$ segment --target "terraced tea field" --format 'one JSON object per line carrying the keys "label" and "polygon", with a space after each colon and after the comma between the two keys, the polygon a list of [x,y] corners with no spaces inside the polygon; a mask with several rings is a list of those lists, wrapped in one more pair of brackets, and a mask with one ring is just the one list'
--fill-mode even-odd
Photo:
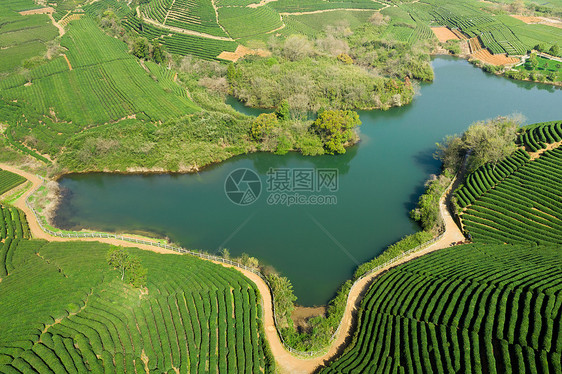
{"label": "terraced tea field", "polygon": [[477,242],[496,243],[512,243],[562,244],[562,186],[559,176],[559,171],[562,166],[562,148],[547,149],[559,144],[562,139],[562,128],[560,122],[533,125],[524,128],[519,136],[519,143],[534,154],[536,158],[531,161],[528,153],[520,149],[512,156],[497,165],[487,164],[468,176],[466,184],[457,194],[460,206],[466,208],[461,217],[466,229]]}
{"label": "terraced tea field", "polygon": [[216,14],[211,0],[156,0],[141,6],[140,11],[144,18],[152,19],[163,25],[184,29],[215,36],[227,37],[227,35],[217,22]]}
{"label": "terraced tea field", "polygon": [[557,373],[561,371],[562,331],[560,322],[562,318],[561,273],[562,260],[559,247],[540,247],[497,245],[464,245],[438,251],[395,268],[378,278],[368,292],[361,304],[357,333],[350,348],[339,358],[319,373],[357,373],[381,371],[390,372],[485,372],[489,373],[528,372]]}
{"label": "terraced tea field", "polygon": [[[27,79],[22,75],[15,75],[0,81],[1,97],[12,102],[7,105],[18,125],[11,127],[10,132],[14,139],[20,140],[30,135],[37,139],[35,147],[46,153],[56,154],[66,139],[86,127],[96,126],[131,118],[153,121],[160,121],[179,117],[196,111],[197,107],[184,95],[178,95],[164,89],[176,84],[168,77],[164,77],[159,81],[152,78],[144,69],[135,57],[128,53],[126,45],[120,41],[104,34],[89,16],[84,16],[80,20],[72,21],[68,30],[61,40],[61,45],[68,49],[66,53],[68,64],[63,56],[30,70]],[[34,112],[43,114],[38,116],[36,120],[31,122],[26,121],[17,113],[24,108],[28,117]]]}
{"label": "terraced tea field", "polygon": [[25,182],[26,179],[17,174],[12,173],[8,171],[0,169],[0,195],[1,195],[15,187]]}
{"label": "terraced tea field", "polygon": [[[0,4],[0,73],[7,73],[20,66],[26,61],[45,54],[47,50],[45,42],[52,40],[58,35],[58,31],[52,24],[47,15],[42,14],[22,16],[12,9],[10,4]],[[22,9],[16,6],[15,9]]]}
{"label": "terraced tea field", "polygon": [[[150,371],[166,372],[177,370],[184,372],[271,372],[273,364],[264,338],[258,292],[255,286],[234,269],[230,269],[188,256],[159,254],[130,249],[148,270],[148,283],[146,288],[139,290],[123,283],[116,271],[110,269],[105,259],[109,245],[98,243],[74,242],[50,243],[34,240],[25,240],[18,230],[10,229],[0,251],[0,300],[0,372],[120,372],[136,373]],[[11,227],[7,212],[12,210],[3,208],[2,228]]]}

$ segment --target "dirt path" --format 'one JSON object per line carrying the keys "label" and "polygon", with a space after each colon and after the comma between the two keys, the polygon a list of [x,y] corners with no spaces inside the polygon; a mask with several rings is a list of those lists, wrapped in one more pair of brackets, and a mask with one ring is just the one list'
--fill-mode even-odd
{"label": "dirt path", "polygon": [[29,209],[25,203],[26,199],[42,185],[42,180],[37,176],[10,165],[4,163],[0,163],[0,169],[6,170],[20,175],[29,180],[33,185],[12,204],[25,212],[28,221],[30,230],[33,238],[59,242],[66,241],[95,241],[102,242],[114,245],[119,245],[127,247],[136,247],[160,253],[175,254],[180,254],[177,252],[158,247],[123,241],[113,238],[62,238],[50,235],[42,230],[34,216],[33,212]]}
{"label": "dirt path", "polygon": [[[440,211],[444,221],[445,227],[445,233],[441,239],[424,249],[411,254],[375,272],[355,283],[351,289],[341,326],[339,333],[331,345],[327,353],[319,357],[310,359],[305,359],[296,357],[287,352],[280,341],[273,322],[273,317],[269,318],[265,316],[264,323],[268,326],[273,326],[273,329],[266,329],[266,334],[273,354],[280,368],[281,372],[286,373],[312,373],[321,365],[338,355],[346,345],[348,339],[354,332],[352,329],[355,316],[360,306],[362,298],[375,278],[391,268],[416,258],[443,248],[447,248],[453,243],[459,242],[465,239],[462,233],[454,221],[447,208],[450,198],[450,191],[452,191],[458,186],[458,180],[456,180],[440,200]],[[265,311],[271,312],[270,308],[264,308]]]}
{"label": "dirt path", "polygon": [[215,14],[216,22],[226,35],[228,35],[228,37],[231,37],[229,33],[227,31],[221,24],[219,21],[218,7],[217,6],[215,0],[211,0],[211,3],[213,7]]}
{"label": "dirt path", "polygon": [[[238,268],[243,274],[255,283],[261,294],[263,306],[263,321],[266,336],[281,373],[312,373],[321,365],[338,355],[345,346],[349,337],[353,334],[353,322],[363,297],[373,280],[382,273],[393,267],[439,249],[448,247],[453,243],[464,240],[464,237],[451,216],[447,208],[451,196],[450,192],[456,188],[459,180],[457,178],[440,200],[440,210],[445,226],[445,232],[441,239],[426,248],[411,254],[357,281],[351,288],[346,307],[338,334],[326,353],[320,357],[310,358],[300,358],[293,355],[286,350],[281,341],[275,326],[272,305],[272,298],[269,287],[257,274]],[[25,203],[26,199],[42,185],[42,180],[37,176],[7,164],[0,163],[0,168],[20,175],[31,181],[32,187],[16,200],[13,205],[23,210],[28,219],[31,233],[33,237],[52,241],[95,241],[130,247],[135,247],[160,253],[177,254],[177,252],[148,245],[134,243],[111,238],[61,238],[52,236],[42,230],[33,213]],[[226,267],[232,267],[219,262],[215,262]]]}
{"label": "dirt path", "polygon": [[62,36],[66,33],[63,27],[56,21],[52,15],[55,11],[55,9],[51,7],[44,7],[46,8],[42,8],[25,11],[19,12],[20,15],[24,16],[28,15],[45,14],[49,17],[52,23],[59,31],[59,35]]}
{"label": "dirt path", "polygon": [[68,65],[70,71],[72,71],[73,70],[70,62],[66,54],[63,54],[64,57]]}
{"label": "dirt path", "polygon": [[269,34],[274,33],[283,29],[287,26],[285,25],[287,24],[283,23],[282,26],[279,27],[273,30],[266,32],[266,34]]}
{"label": "dirt path", "polygon": [[271,2],[274,2],[278,0],[262,0],[258,3],[256,3],[247,5],[248,8],[257,8],[265,5]]}
{"label": "dirt path", "polygon": [[49,13],[48,16],[51,20],[52,24],[59,30],[59,36],[63,36],[65,34],[65,30],[64,27],[57,22],[52,15],[52,13]]}

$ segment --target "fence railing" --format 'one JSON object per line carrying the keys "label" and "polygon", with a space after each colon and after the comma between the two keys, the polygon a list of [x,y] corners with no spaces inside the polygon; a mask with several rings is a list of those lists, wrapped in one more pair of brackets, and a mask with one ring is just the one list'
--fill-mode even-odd
{"label": "fence railing", "polygon": [[[179,253],[192,255],[204,259],[224,263],[253,273],[259,276],[268,285],[272,299],[272,305],[273,317],[276,330],[281,342],[286,350],[295,355],[309,357],[316,356],[326,351],[338,335],[343,323],[343,315],[337,328],[330,338],[328,346],[321,350],[315,351],[299,351],[289,346],[285,341],[281,332],[275,308],[275,296],[271,285],[265,276],[259,270],[225,258],[201,252],[192,251],[187,249],[163,243],[145,240],[116,234],[92,232],[68,232],[54,231],[48,228],[45,219],[38,213],[30,202],[30,198],[41,186],[39,187],[29,195],[24,202],[33,214],[36,221],[43,231],[53,236],[64,238],[110,238],[140,244],[148,245],[175,251]],[[394,263],[410,254],[420,250],[440,240],[444,235],[444,226],[440,235],[409,250],[398,255],[382,264],[378,265],[356,279],[350,288],[350,290],[360,281],[373,273]],[[449,190],[454,183],[454,179],[440,198],[439,203],[440,204],[441,199]],[[351,292],[350,291],[346,300],[346,306],[349,302]],[[38,177],[45,183],[46,179],[40,176]]]}

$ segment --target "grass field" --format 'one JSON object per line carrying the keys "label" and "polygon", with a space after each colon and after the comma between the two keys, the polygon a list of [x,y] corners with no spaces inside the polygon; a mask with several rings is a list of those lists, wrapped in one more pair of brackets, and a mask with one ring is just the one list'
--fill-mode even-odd
{"label": "grass field", "polygon": [[319,373],[408,372],[484,372],[489,373],[526,372],[561,373],[562,331],[561,326],[562,316],[561,275],[559,270],[562,265],[559,247],[540,247],[497,245],[466,245],[441,250],[392,269],[377,279],[361,303],[357,333],[351,345],[342,356]]}
{"label": "grass field", "polygon": [[[548,59],[538,56],[537,57],[538,65],[536,70],[542,73],[547,73],[551,72],[558,73],[562,72],[562,62],[557,61]],[[516,69],[521,70],[525,70],[530,71],[535,70],[528,59],[525,64],[516,67]]]}
{"label": "grass field", "polygon": [[119,272],[110,268],[105,258],[109,245],[92,242],[73,242],[51,243],[35,240],[24,240],[30,236],[18,209],[4,207],[0,212],[0,233],[5,240],[0,246],[0,300],[0,372],[96,372],[138,373],[143,372],[175,372],[256,373],[273,371],[273,362],[264,338],[258,292],[253,284],[236,271],[185,255],[165,255],[134,249],[127,250],[138,257],[149,273],[146,289],[136,289],[122,282]]}

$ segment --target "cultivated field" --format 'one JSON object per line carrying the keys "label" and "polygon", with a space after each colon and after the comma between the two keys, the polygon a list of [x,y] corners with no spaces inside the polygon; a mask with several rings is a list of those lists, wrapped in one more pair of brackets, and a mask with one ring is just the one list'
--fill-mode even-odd
{"label": "cultivated field", "polygon": [[390,372],[485,372],[489,373],[528,372],[557,373],[561,371],[562,331],[559,323],[562,318],[562,303],[559,268],[562,264],[558,247],[545,247],[495,245],[464,245],[432,253],[391,270],[377,279],[363,300],[359,314],[358,331],[346,353],[319,372],[324,373],[357,373],[381,371]]}
{"label": "cultivated field", "polygon": [[461,217],[466,229],[477,242],[496,243],[511,243],[562,244],[562,186],[558,177],[558,172],[562,166],[562,150],[548,145],[559,145],[562,138],[562,128],[559,122],[539,124],[524,129],[519,138],[519,142],[534,155],[533,159],[523,150],[519,150],[513,155],[497,165],[487,164],[468,176],[464,187],[457,192],[459,206],[466,208]]}
{"label": "cultivated field", "polygon": [[445,42],[449,40],[458,40],[459,38],[458,36],[446,27],[432,27],[431,29],[440,42]]}
{"label": "cultivated field", "polygon": [[45,54],[47,50],[45,43],[55,38],[58,34],[58,30],[52,24],[47,15],[43,14],[27,15],[23,16],[13,10],[4,7],[5,4],[0,4],[0,74],[9,72],[21,66],[29,60],[37,56]]}
{"label": "cultivated field", "polygon": [[476,59],[484,63],[498,66],[511,65],[518,63],[521,60],[518,58],[506,56],[505,54],[500,54],[492,55],[489,51],[485,49],[481,49],[471,54],[471,57]]}
{"label": "cultivated field", "polygon": [[[0,251],[0,300],[0,372],[125,372],[132,373],[181,371],[186,372],[270,372],[272,364],[264,338],[258,292],[253,284],[236,271],[188,256],[163,255],[130,249],[148,270],[147,288],[136,289],[122,282],[119,274],[108,266],[105,257],[109,245],[92,242],[73,242],[51,243],[35,240],[24,240],[27,231],[12,227],[11,222],[19,218],[16,210],[4,208],[1,230],[8,226],[7,236]],[[5,218],[11,213],[11,220]]]}
{"label": "cultivated field", "polygon": [[[7,79],[0,80],[1,97],[7,100],[19,100],[6,105],[13,113],[18,124],[8,130],[15,139],[22,139],[30,135],[35,139],[34,149],[53,155],[59,152],[66,139],[85,128],[115,122],[129,118],[136,118],[141,120],[160,121],[178,117],[194,112],[197,108],[168,76],[161,75],[157,81],[149,75],[134,56],[128,53],[126,45],[120,41],[105,35],[89,17],[85,16],[71,23],[67,33],[61,38],[61,45],[66,48],[66,58],[61,56],[30,70],[27,78],[21,75],[14,75]],[[24,108],[27,115],[33,117],[33,113],[37,113],[34,121],[30,123],[16,114]]]}
{"label": "cultivated field", "polygon": [[17,174],[12,173],[8,171],[0,169],[0,195],[1,195],[15,187],[25,182],[26,179]]}

